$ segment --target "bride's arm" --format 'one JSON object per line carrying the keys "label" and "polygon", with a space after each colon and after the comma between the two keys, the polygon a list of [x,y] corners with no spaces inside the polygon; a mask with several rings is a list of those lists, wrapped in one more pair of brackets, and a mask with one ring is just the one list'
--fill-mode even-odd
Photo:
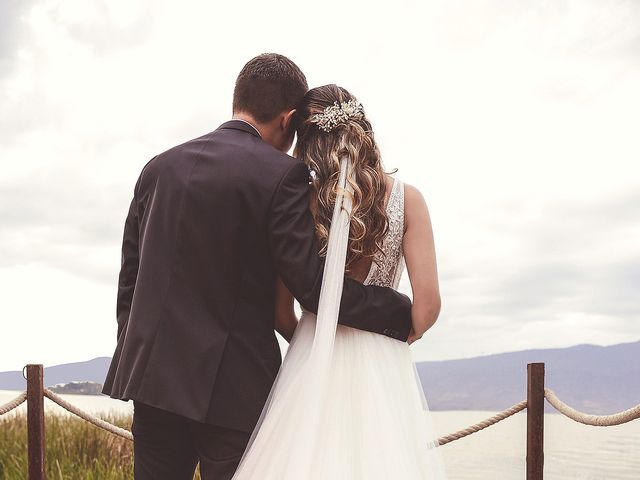
{"label": "bride's arm", "polygon": [[412,331],[409,338],[409,344],[420,338],[436,321],[439,315],[441,306],[434,241],[429,212],[425,201],[421,193],[413,186],[405,185],[405,233],[403,241],[404,255],[413,295],[412,314]]}
{"label": "bride's arm", "polygon": [[289,342],[290,342],[298,323],[298,319],[295,313],[294,306],[294,297],[287,288],[279,277],[276,282],[275,307],[275,330],[279,333]]}

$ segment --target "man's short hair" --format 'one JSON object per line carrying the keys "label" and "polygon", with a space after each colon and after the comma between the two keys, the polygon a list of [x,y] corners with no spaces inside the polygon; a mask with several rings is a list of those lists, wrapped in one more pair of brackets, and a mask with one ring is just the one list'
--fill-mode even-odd
{"label": "man's short hair", "polygon": [[248,113],[258,122],[267,122],[273,119],[282,112],[293,110],[308,90],[308,86],[305,75],[295,63],[283,55],[272,53],[264,53],[250,60],[243,68],[237,78],[234,91],[233,102],[233,113],[242,112]]}

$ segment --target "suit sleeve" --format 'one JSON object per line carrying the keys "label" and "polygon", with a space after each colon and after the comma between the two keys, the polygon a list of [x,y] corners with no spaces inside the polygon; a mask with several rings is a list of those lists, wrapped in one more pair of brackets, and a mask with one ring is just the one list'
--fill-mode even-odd
{"label": "suit sleeve", "polygon": [[125,223],[122,246],[121,265],[118,282],[117,303],[116,311],[118,328],[117,333],[117,339],[127,327],[138,272],[139,262],[139,223],[137,203],[137,195],[140,179],[138,179]]}
{"label": "suit sleeve", "polygon": [[[309,208],[309,169],[301,162],[297,162],[285,175],[275,193],[270,210],[269,227],[269,235],[270,247],[277,271],[287,287],[299,302],[309,311],[317,312],[324,267],[324,262],[318,255],[319,250],[313,218]],[[365,286],[349,278],[345,278],[340,309],[339,324],[388,336],[403,341],[407,340],[411,326],[411,303],[408,297],[390,288],[375,286]]]}

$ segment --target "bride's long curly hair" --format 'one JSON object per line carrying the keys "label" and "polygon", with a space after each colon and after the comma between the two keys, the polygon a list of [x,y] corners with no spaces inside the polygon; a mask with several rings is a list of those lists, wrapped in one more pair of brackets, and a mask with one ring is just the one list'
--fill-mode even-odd
{"label": "bride's long curly hair", "polygon": [[328,237],[336,196],[340,170],[340,159],[347,154],[352,162],[347,178],[354,190],[350,225],[346,267],[347,271],[357,261],[363,258],[373,258],[377,251],[382,251],[382,241],[388,230],[388,217],[386,211],[386,174],[382,165],[380,153],[373,134],[372,127],[365,114],[334,126],[329,132],[322,130],[313,120],[314,115],[323,113],[327,107],[357,99],[344,88],[332,84],[310,89],[297,106],[296,119],[297,142],[293,155],[306,163],[315,174],[312,184],[314,190],[312,210],[322,255],[326,254]]}

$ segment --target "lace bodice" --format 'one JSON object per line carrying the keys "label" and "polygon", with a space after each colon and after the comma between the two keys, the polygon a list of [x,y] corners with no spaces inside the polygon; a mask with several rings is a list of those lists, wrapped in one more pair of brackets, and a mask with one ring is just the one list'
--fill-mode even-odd
{"label": "lace bodice", "polygon": [[391,287],[397,290],[404,268],[403,253],[404,217],[404,186],[402,182],[395,177],[392,189],[387,204],[386,210],[389,222],[389,228],[387,233],[383,240],[382,252],[377,252],[368,274],[364,282],[365,285],[371,284],[380,286]]}

